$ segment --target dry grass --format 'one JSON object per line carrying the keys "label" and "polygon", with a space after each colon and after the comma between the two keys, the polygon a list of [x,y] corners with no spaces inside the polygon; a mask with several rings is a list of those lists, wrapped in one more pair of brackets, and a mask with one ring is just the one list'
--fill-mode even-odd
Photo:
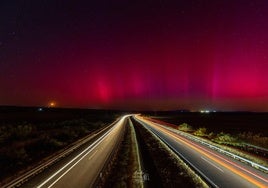
{"label": "dry grass", "polygon": [[115,163],[113,167],[112,168],[111,173],[107,179],[105,184],[104,187],[119,187],[117,188],[126,187],[132,187],[134,188],[139,187],[143,187],[143,182],[141,181],[137,181],[137,177],[134,175],[136,171],[138,171],[140,168],[139,156],[136,137],[135,132],[133,125],[126,124],[126,132],[120,149]]}

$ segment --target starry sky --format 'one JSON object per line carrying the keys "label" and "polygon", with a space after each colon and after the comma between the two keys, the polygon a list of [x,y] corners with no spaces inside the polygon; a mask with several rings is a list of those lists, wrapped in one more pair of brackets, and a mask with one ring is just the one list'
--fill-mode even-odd
{"label": "starry sky", "polygon": [[0,4],[0,105],[39,106],[45,106],[52,102],[59,107],[105,108],[116,109],[159,110],[184,109],[197,110],[203,109],[226,110],[268,111],[268,0],[262,0],[137,0],[133,1],[117,0],[112,1],[104,0],[88,1],[72,0],[2,0]]}

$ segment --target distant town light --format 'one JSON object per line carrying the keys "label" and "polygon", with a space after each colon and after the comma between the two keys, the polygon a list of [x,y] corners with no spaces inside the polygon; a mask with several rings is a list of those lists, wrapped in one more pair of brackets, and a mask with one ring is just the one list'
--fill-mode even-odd
{"label": "distant town light", "polygon": [[204,113],[210,113],[210,111],[208,110],[202,110],[199,112]]}
{"label": "distant town light", "polygon": [[55,105],[55,102],[50,102],[49,105],[49,107],[55,107],[56,103]]}
{"label": "distant town light", "polygon": [[39,113],[40,112],[43,111],[43,108],[38,108]]}

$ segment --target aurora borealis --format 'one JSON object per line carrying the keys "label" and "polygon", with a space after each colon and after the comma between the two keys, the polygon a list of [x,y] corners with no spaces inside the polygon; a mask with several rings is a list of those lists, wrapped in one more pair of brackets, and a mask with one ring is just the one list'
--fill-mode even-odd
{"label": "aurora borealis", "polygon": [[203,109],[268,111],[268,0],[223,0],[215,1],[211,0],[143,1],[57,1],[6,1],[0,3],[0,105],[44,106],[53,101],[60,107],[112,108],[117,109],[145,109],[154,110],[185,109],[196,110]]}

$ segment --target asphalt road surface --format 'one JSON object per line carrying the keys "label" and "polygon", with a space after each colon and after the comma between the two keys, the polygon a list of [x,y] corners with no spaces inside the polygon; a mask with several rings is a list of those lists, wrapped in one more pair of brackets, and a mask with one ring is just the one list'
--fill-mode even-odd
{"label": "asphalt road surface", "polygon": [[142,124],[142,125],[153,133],[169,146],[170,148],[182,158],[208,182],[211,186],[216,187],[239,187],[243,188],[250,187],[268,187],[268,174],[265,173],[253,168],[250,166],[218,152],[212,149],[181,135],[175,133],[165,128],[159,124],[148,120],[139,116],[135,116],[135,120]]}
{"label": "asphalt road surface", "polygon": [[98,178],[102,176],[103,172],[106,169],[103,168],[108,161],[111,154],[117,146],[120,139],[124,133],[124,128],[127,121],[128,116],[123,116],[118,122],[99,137],[92,143],[91,143],[78,152],[76,152],[70,156],[62,162],[54,166],[50,167],[39,174],[22,185],[22,187],[28,187],[47,188],[51,187],[66,188],[72,188],[77,187],[82,188],[87,187],[92,187]]}

